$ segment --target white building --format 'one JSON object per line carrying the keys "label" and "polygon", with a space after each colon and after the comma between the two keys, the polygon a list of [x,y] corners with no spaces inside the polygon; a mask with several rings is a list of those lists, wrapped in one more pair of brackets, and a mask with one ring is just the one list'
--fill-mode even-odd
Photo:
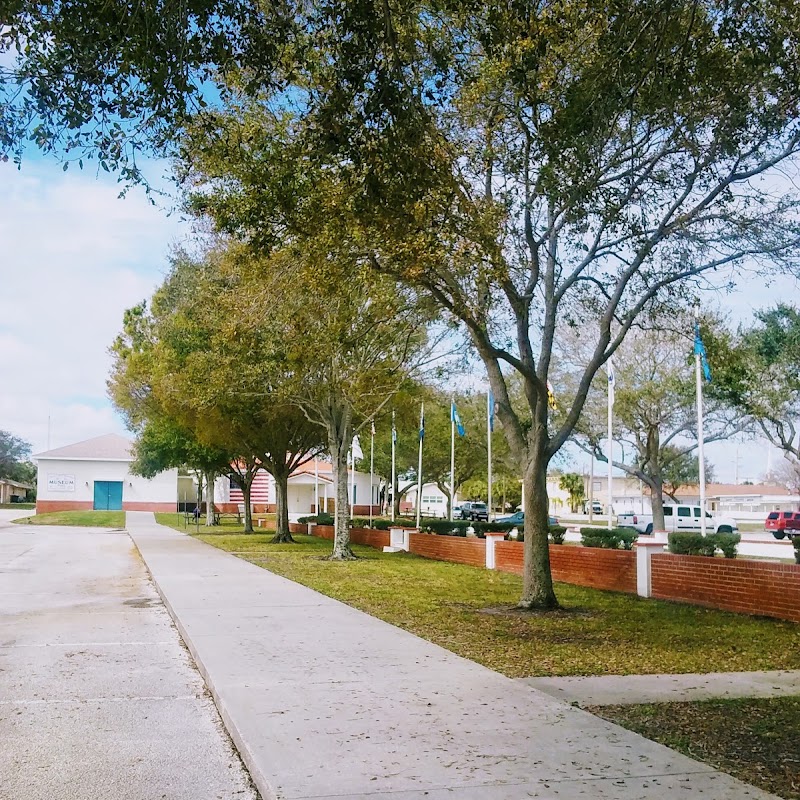
{"label": "white building", "polygon": [[[291,475],[288,481],[288,508],[290,520],[314,514],[318,506],[320,512],[333,513],[335,506],[335,491],[331,463],[320,459],[305,463]],[[348,492],[354,516],[368,516],[371,505],[374,516],[380,513],[380,498],[381,480],[377,475],[373,476],[371,486],[369,473],[348,470]],[[276,490],[274,478],[263,469],[255,477],[251,491],[251,503],[257,513],[270,513],[276,510]],[[215,504],[223,510],[234,511],[237,505],[243,503],[242,491],[231,478],[217,479],[215,487]]]}
{"label": "white building", "polygon": [[[422,488],[420,512],[421,516],[447,518],[448,509],[447,504],[447,497],[435,483],[425,483]],[[416,512],[417,504],[417,485],[415,481],[402,498],[400,508],[402,513]],[[459,497],[456,493],[456,505]],[[405,488],[401,484],[400,489]]]}
{"label": "white building", "polygon": [[38,464],[36,513],[69,510],[119,510],[176,511],[178,491],[178,469],[166,470],[150,480],[131,474],[129,468],[134,459],[131,453],[132,442],[114,433],[102,436],[38,454],[33,457]]}

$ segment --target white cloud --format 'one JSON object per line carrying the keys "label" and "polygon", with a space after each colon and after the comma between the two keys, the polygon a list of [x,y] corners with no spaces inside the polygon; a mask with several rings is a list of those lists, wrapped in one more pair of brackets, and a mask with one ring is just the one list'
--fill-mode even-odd
{"label": "white cloud", "polygon": [[105,382],[110,364],[107,349],[120,329],[124,310],[149,296],[163,278],[170,243],[186,234],[187,226],[149,203],[141,190],[132,190],[124,200],[116,198],[120,188],[111,177],[63,171],[58,164],[31,160],[18,172],[10,163],[0,166],[0,240],[4,244],[0,261],[0,428],[28,439],[38,451],[47,446],[47,417],[52,417],[52,447],[122,428],[105,396]]}

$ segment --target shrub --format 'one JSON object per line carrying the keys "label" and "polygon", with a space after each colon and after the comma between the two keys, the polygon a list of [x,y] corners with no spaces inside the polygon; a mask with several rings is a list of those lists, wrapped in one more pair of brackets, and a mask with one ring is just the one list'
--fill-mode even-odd
{"label": "shrub", "polygon": [[797,564],[800,564],[800,536],[796,536],[792,539],[794,550],[795,560]]}
{"label": "shrub", "polygon": [[298,518],[298,523],[303,524],[309,523],[323,525],[334,525],[334,518],[330,515],[322,513],[323,514],[313,515]]}
{"label": "shrub", "polygon": [[466,536],[467,528],[472,524],[468,521],[455,520],[453,521],[445,520],[430,520],[426,521],[421,521],[421,529],[440,535],[461,536]]}
{"label": "shrub", "polygon": [[558,545],[564,544],[564,542],[566,531],[566,526],[552,525],[549,529],[549,535],[552,543]]}
{"label": "shrub", "polygon": [[704,537],[699,532],[687,531],[675,531],[669,533],[668,538],[669,551],[674,554],[687,555],[699,555],[713,557],[716,550],[716,543],[712,535]]}
{"label": "shrub", "polygon": [[708,535],[707,538],[713,541],[717,549],[721,550],[725,558],[734,559],[737,554],[737,547],[740,542],[741,538],[740,534],[736,533],[723,533],[721,532]]}
{"label": "shrub", "polygon": [[[397,520],[394,522],[387,518],[381,517],[372,517],[371,528],[379,530],[388,530],[392,527],[407,527],[407,521],[401,520]],[[370,521],[368,517],[354,517],[351,523],[352,527],[361,528],[366,528],[370,527]]]}
{"label": "shrub", "polygon": [[621,545],[625,550],[630,550],[638,535],[636,531],[628,528],[618,528],[606,529],[590,527],[582,527],[580,531],[583,546],[588,547],[611,549],[618,549]]}
{"label": "shrub", "polygon": [[635,529],[625,528],[616,529],[619,533],[621,543],[624,550],[631,551],[638,537],[638,533]]}

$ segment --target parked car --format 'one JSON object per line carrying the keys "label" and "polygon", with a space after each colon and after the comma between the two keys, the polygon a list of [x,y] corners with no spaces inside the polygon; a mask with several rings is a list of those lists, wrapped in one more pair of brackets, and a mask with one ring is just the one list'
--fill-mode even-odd
{"label": "parked car", "polygon": [[792,538],[796,536],[800,536],[800,513],[789,511],[775,511],[770,512],[765,522],[765,532],[771,532],[776,539]]}
{"label": "parked car", "polygon": [[[499,518],[493,521],[501,524],[522,525],[524,524],[524,512],[518,511],[513,514],[508,516]],[[558,525],[559,523],[558,519],[553,516],[548,516],[548,524],[551,526]]]}
{"label": "parked car", "polygon": [[465,502],[461,504],[461,509],[460,518],[475,521],[488,521],[488,509],[486,503],[480,502]]}
{"label": "parked car", "polygon": [[[596,514],[603,514],[603,509],[602,505],[599,500],[594,500],[591,504],[591,513]],[[590,503],[587,501],[584,505],[584,513],[589,513],[590,507]]]}
{"label": "parked car", "polygon": [[[666,532],[679,531],[701,531],[701,509],[699,505],[664,504],[664,514],[665,528]],[[633,528],[640,533],[652,534],[654,529],[652,513],[645,513],[627,512],[618,516],[616,526]],[[725,517],[715,517],[706,511],[706,529],[721,533],[729,533],[738,531],[737,523],[733,518]]]}

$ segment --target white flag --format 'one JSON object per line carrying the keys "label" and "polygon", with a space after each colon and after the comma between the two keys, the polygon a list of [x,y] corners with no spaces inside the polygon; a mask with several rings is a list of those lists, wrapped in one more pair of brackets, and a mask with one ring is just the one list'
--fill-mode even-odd
{"label": "white flag", "polygon": [[613,407],[615,400],[615,376],[613,360],[610,357],[606,363],[608,383],[608,404]]}
{"label": "white flag", "polygon": [[357,435],[353,438],[352,447],[352,452],[354,460],[359,458],[359,460],[363,459],[363,452],[360,446],[359,438]]}

